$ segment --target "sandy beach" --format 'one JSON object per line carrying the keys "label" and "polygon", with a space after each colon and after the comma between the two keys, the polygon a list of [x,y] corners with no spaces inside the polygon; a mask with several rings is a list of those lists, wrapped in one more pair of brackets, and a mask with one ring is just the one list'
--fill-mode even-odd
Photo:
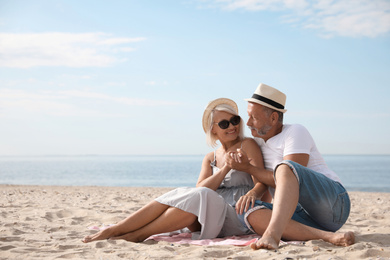
{"label": "sandy beach", "polygon": [[1,208],[0,221],[0,259],[182,259],[390,259],[390,193],[376,193],[350,192],[352,203],[352,210],[349,220],[340,231],[354,231],[356,236],[356,243],[348,247],[337,247],[322,241],[310,241],[299,244],[285,244],[275,251],[262,250],[254,251],[247,246],[220,245],[204,246],[174,243],[165,241],[148,240],[142,243],[133,243],[122,241],[101,241],[85,244],[80,241],[85,235],[97,232],[87,228],[96,225],[106,225],[115,223],[141,207],[157,196],[172,188],[126,187],[90,187],[44,186],[0,185],[1,198],[0,203]]}

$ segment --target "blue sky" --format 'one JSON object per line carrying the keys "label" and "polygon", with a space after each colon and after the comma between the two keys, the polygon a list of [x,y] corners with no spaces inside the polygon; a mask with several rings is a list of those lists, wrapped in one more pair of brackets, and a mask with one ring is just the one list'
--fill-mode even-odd
{"label": "blue sky", "polygon": [[287,97],[285,123],[300,123],[308,128],[323,154],[390,154],[390,0],[322,0],[318,1],[298,0],[260,0],[102,1],[42,1],[0,0],[0,155],[159,154],[203,154],[209,151],[201,125],[202,113],[209,100],[221,97],[231,98],[237,102],[243,119],[247,119],[245,98],[250,97],[260,82],[271,85],[286,93]]}

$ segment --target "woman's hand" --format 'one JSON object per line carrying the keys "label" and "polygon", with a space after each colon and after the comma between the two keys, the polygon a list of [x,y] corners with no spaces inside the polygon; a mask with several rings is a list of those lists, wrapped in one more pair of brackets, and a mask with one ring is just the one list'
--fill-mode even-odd
{"label": "woman's hand", "polygon": [[241,171],[248,172],[249,167],[251,166],[250,161],[251,163],[251,159],[247,156],[246,152],[241,149],[237,149],[237,151],[233,152],[228,152],[225,156],[225,160],[226,164],[229,168]]}
{"label": "woman's hand", "polygon": [[240,198],[236,204],[235,208],[237,213],[237,214],[241,214],[244,212],[248,211],[250,207],[254,207],[256,199],[257,199],[257,194],[255,191],[251,190],[248,193],[240,197]]}

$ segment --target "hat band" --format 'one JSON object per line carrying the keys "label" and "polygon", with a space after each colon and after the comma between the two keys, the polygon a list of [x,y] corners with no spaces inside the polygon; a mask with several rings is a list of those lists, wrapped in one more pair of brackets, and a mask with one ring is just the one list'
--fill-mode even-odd
{"label": "hat band", "polygon": [[284,109],[284,106],[281,104],[274,101],[263,96],[257,95],[258,94],[253,94],[252,98],[259,100],[279,109]]}

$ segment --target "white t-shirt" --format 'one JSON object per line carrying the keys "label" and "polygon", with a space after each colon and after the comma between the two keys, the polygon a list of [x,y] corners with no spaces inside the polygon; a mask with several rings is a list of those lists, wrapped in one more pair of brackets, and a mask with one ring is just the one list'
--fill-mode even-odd
{"label": "white t-shirt", "polygon": [[341,183],[341,181],[337,174],[328,168],[322,156],[319,152],[312,137],[308,131],[304,126],[297,124],[290,125],[286,123],[283,127],[282,132],[266,141],[266,142],[261,138],[256,137],[254,138],[261,148],[264,160],[266,170],[273,170],[277,164],[283,161],[283,157],[287,155],[300,153],[309,154],[309,161],[307,167],[308,168],[325,175],[331,179]]}

